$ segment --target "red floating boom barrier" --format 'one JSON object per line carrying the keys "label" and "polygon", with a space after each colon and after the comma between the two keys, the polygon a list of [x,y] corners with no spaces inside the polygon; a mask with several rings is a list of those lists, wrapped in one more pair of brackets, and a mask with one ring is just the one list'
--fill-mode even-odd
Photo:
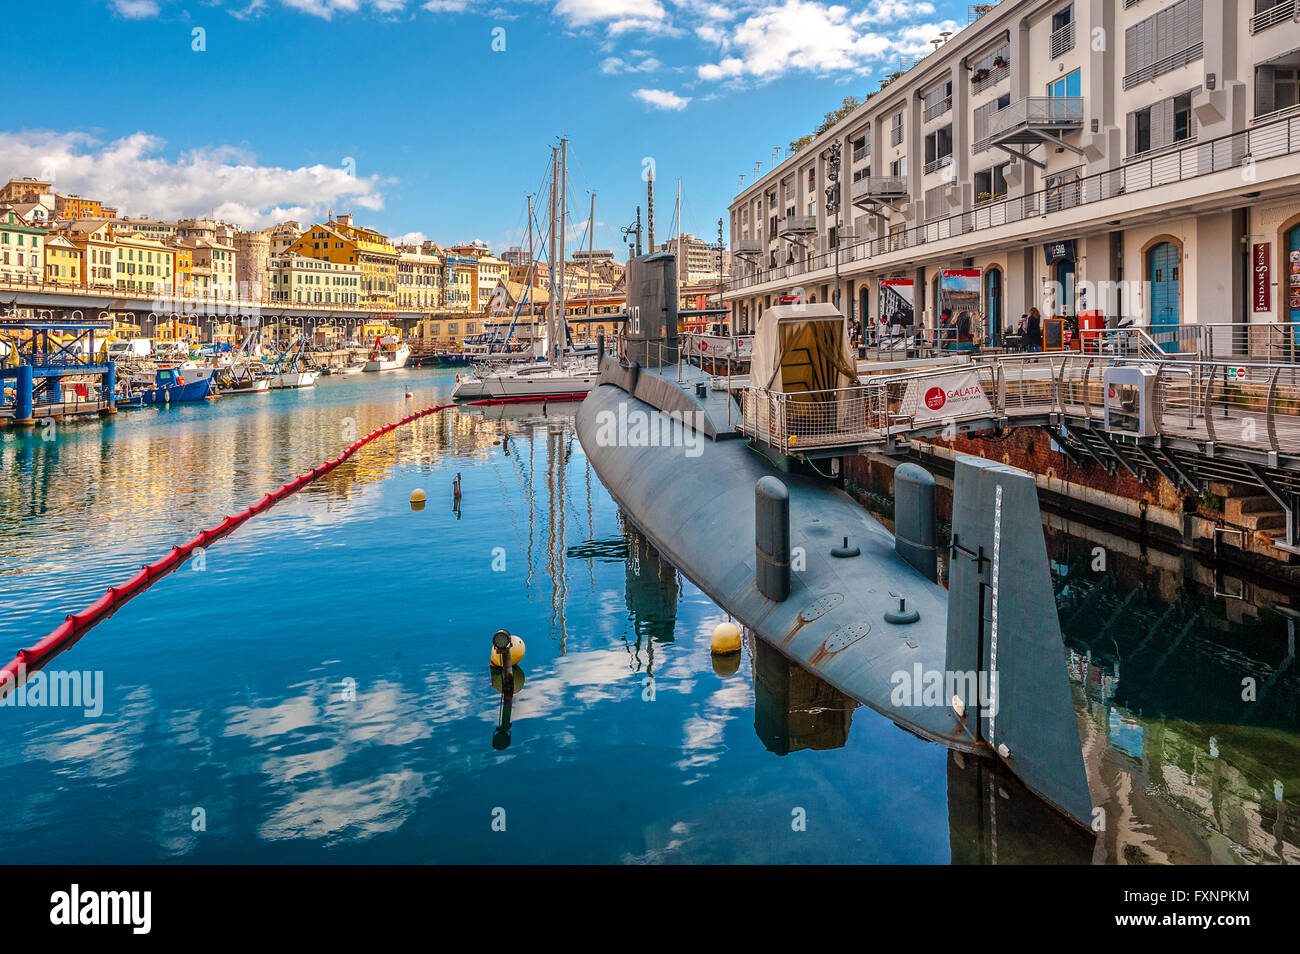
{"label": "red floating boom barrier", "polygon": [[[176,546],[154,563],[146,565],[121,584],[109,587],[102,596],[78,613],[68,615],[61,624],[31,647],[19,651],[13,659],[0,670],[0,699],[16,687],[26,674],[40,668],[56,655],[74,644],[93,627],[115,613],[124,604],[185,562],[195,550],[205,548],[234,531],[251,517],[264,511],[340,465],[369,442],[403,425],[458,405],[444,404],[411,413],[372,432],[348,446],[338,457],[302,474],[240,513],[226,518],[180,546]],[[488,399],[471,403],[479,406],[519,402],[511,399]]]}

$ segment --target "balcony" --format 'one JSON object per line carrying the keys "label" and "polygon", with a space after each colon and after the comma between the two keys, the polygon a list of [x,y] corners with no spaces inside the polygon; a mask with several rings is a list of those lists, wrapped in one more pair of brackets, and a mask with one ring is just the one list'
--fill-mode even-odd
{"label": "balcony", "polygon": [[869,152],[869,143],[853,149],[852,156],[852,161],[856,162],[866,158]]}
{"label": "balcony", "polygon": [[1250,22],[1250,31],[1252,35],[1284,21],[1292,19],[1296,12],[1297,5],[1296,0],[1283,0],[1274,6],[1254,15]]}
{"label": "balcony", "polygon": [[1029,97],[996,112],[989,118],[986,136],[982,141],[999,148],[1042,169],[1043,163],[1027,155],[1026,150],[1018,150],[1010,147],[1017,145],[1028,148],[1043,142],[1082,155],[1082,150],[1062,139],[1065,134],[1080,130],[1083,126],[1084,100],[1080,97]]}
{"label": "balcony", "polygon": [[948,154],[940,157],[926,164],[924,170],[924,174],[931,174],[951,165],[953,161],[952,155]]}
{"label": "balcony", "polygon": [[883,177],[867,176],[852,184],[851,193],[851,201],[856,205],[860,199],[882,200],[906,198],[908,193],[907,182],[904,177]]}
{"label": "balcony", "polygon": [[780,234],[782,237],[807,235],[816,233],[816,217],[811,215],[787,215],[782,222]]}
{"label": "balcony", "polygon": [[1065,24],[1052,32],[1050,39],[1050,56],[1054,59],[1073,49],[1075,45],[1075,25],[1073,21]]}
{"label": "balcony", "polygon": [[761,254],[762,250],[762,243],[760,239],[754,238],[741,238],[736,240],[731,253],[736,255],[749,256]]}

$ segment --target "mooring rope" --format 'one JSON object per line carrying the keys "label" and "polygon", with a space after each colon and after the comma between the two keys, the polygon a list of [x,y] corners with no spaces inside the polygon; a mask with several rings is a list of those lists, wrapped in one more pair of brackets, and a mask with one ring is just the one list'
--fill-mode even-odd
{"label": "mooring rope", "polygon": [[517,398],[485,399],[464,404],[448,403],[426,408],[384,425],[352,443],[339,456],[303,473],[235,516],[230,516],[181,545],[172,547],[168,553],[151,564],[147,564],[121,584],[109,587],[101,597],[79,612],[67,615],[63,623],[32,646],[18,651],[15,657],[0,670],[0,699],[12,691],[27,674],[40,668],[55,656],[73,645],[93,627],[115,613],[123,605],[184,563],[196,550],[204,549],[231,533],[250,518],[265,511],[340,465],[368,443],[412,421],[458,406],[481,406],[521,403],[544,403],[584,397],[585,394],[544,400]]}

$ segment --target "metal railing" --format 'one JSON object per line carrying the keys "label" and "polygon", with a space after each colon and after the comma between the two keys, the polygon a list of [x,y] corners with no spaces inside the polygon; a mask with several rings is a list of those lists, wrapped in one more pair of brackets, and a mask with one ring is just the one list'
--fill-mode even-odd
{"label": "metal railing", "polygon": [[1057,58],[1075,47],[1075,25],[1072,21],[1053,31],[1050,38],[1050,57]]}
{"label": "metal railing", "polygon": [[1296,12],[1296,0],[1281,0],[1276,5],[1252,16],[1250,23],[1250,33],[1254,34],[1259,32],[1286,20],[1293,18]]}
{"label": "metal railing", "polygon": [[[1053,414],[1107,428],[1105,369],[1116,365],[1138,365],[1154,372],[1150,413],[1157,434],[1279,454],[1300,455],[1300,365],[1126,357],[1063,353],[1002,356],[957,367],[870,376],[859,385],[828,391],[781,393],[751,386],[736,389],[740,399],[739,431],[791,453],[877,443],[979,420],[1014,426],[1020,418],[1031,424]],[[934,386],[956,375],[974,375],[988,403],[940,419],[920,406]]]}
{"label": "metal railing", "polygon": [[1035,96],[1023,99],[993,113],[988,120],[984,139],[991,139],[1014,128],[1032,126],[1077,126],[1083,124],[1084,100],[1080,97]]}
{"label": "metal railing", "polygon": [[[1300,115],[1292,115],[1246,130],[1138,160],[1120,167],[1088,176],[1069,184],[1067,193],[1056,187],[984,203],[971,210],[841,248],[839,263],[867,260],[891,252],[900,251],[1042,216],[1054,207],[1063,211],[1242,166],[1250,161],[1257,162],[1300,152]],[[761,271],[753,275],[735,279],[731,291],[775,280],[788,276]],[[815,271],[835,265],[835,252],[815,256],[807,270]],[[870,176],[856,184],[851,196],[878,194],[860,184],[873,180]]]}

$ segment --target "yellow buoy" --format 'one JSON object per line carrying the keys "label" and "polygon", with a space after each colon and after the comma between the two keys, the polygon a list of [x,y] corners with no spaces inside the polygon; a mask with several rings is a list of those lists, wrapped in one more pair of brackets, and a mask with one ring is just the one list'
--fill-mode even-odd
{"label": "yellow buoy", "polygon": [[426,501],[426,495],[424,490],[418,488],[411,491],[410,498],[411,503],[422,503]]}
{"label": "yellow buoy", "polygon": [[718,655],[727,655],[741,652],[741,638],[739,629],[733,622],[720,622],[713,630],[711,641],[711,653]]}
{"label": "yellow buoy", "polygon": [[[518,664],[523,657],[525,652],[525,643],[519,636],[511,635],[510,654],[512,665]],[[491,652],[490,659],[490,665],[493,667],[501,667],[503,663],[501,658],[494,646]]]}

